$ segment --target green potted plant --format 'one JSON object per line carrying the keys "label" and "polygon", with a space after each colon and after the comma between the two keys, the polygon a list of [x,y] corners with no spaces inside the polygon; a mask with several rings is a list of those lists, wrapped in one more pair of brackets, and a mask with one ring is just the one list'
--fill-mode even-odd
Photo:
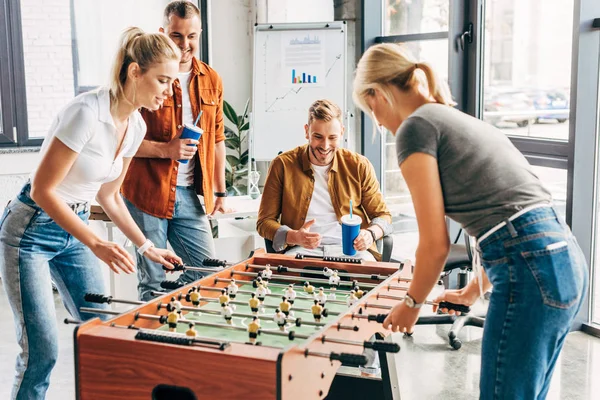
{"label": "green potted plant", "polygon": [[249,125],[248,116],[249,98],[245,105],[244,111],[240,116],[227,101],[224,101],[224,113],[235,129],[225,126],[225,137],[226,135],[225,145],[228,150],[226,158],[226,179],[227,191],[229,195],[245,195],[247,191],[248,161],[248,135]]}

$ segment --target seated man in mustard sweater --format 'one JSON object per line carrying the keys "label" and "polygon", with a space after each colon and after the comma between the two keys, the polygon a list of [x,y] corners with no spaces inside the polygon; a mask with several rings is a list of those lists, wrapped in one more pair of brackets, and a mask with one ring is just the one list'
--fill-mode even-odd
{"label": "seated man in mustard sweater", "polygon": [[373,167],[366,157],[340,147],[344,131],[341,108],[327,100],[318,100],[311,105],[305,130],[308,143],[280,155],[272,161],[267,177],[258,214],[257,231],[261,236],[272,241],[275,251],[284,251],[288,254],[300,253],[324,256],[342,256],[342,232],[340,220],[343,215],[349,214],[350,199],[353,205],[353,214],[362,218],[361,231],[354,242],[354,247],[358,252],[356,256],[368,260],[375,260],[378,256],[373,242],[392,231],[391,215],[383,200]]}

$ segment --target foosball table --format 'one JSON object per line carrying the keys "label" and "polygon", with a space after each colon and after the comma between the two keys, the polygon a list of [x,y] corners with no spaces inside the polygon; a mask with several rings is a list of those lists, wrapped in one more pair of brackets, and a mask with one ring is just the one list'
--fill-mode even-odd
{"label": "foosball table", "polygon": [[87,302],[132,305],[128,311],[86,309],[81,311],[110,314],[108,321],[96,318],[80,324],[75,331],[76,394],[79,399],[309,399],[336,398],[354,383],[336,373],[341,365],[357,366],[366,364],[365,348],[379,353],[385,397],[390,397],[394,386],[385,355],[399,351],[399,345],[383,338],[388,334],[380,324],[389,310],[403,298],[412,275],[410,263],[388,263],[361,261],[349,258],[313,258],[265,253],[259,249],[246,260],[231,266],[219,260],[206,260],[202,267],[176,266],[206,272],[210,275],[182,287],[173,281],[165,281],[162,286],[169,292],[155,292],[156,298],[148,302],[121,300],[99,294],[86,294]]}

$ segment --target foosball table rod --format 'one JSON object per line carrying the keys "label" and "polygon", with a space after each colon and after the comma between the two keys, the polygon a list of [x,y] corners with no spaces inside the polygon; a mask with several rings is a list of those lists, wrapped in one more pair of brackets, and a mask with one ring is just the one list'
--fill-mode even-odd
{"label": "foosball table rod", "polygon": [[[273,279],[285,281],[296,282],[303,282],[307,280],[305,277],[299,277],[283,275],[279,275],[273,274],[269,280]],[[244,272],[235,270],[231,270],[231,276],[236,275],[255,277],[255,278],[259,276],[259,273],[249,272]],[[311,278],[310,281],[314,283],[321,283],[329,286],[329,280],[325,279],[315,278]],[[337,286],[347,286],[352,287],[356,286],[355,281],[351,282],[345,281],[340,281]],[[358,282],[360,286],[366,288],[373,288],[379,285],[375,284]]]}
{"label": "foosball table rod", "polygon": [[[181,318],[175,323],[188,325],[191,324],[202,326],[241,331],[246,332],[247,328],[222,324],[191,320]],[[261,333],[271,335],[289,337],[287,339],[294,340],[295,338],[306,339],[310,336],[297,334],[293,331],[285,332],[259,329],[258,333]],[[163,325],[167,323],[167,315],[156,315],[136,313],[134,317],[134,320],[143,319],[159,321]],[[85,307],[81,307],[80,310],[84,312],[113,315],[119,315],[120,313],[116,311],[91,308]]]}
{"label": "foosball table rod", "polygon": [[[278,273],[287,272],[302,273],[311,274],[316,274],[323,273],[323,270],[304,269],[298,268],[288,267],[280,265],[276,266],[268,266]],[[341,277],[357,278],[361,278],[375,280],[384,280],[390,277],[386,276],[377,274],[368,274],[354,273],[340,272],[338,271],[337,275]],[[267,266],[260,265],[247,263],[245,265],[247,271],[250,268],[264,270]]]}
{"label": "foosball table rod", "polygon": [[[200,297],[198,301],[205,302],[210,302],[214,303],[220,301],[216,298],[208,297]],[[323,313],[323,317],[327,317],[328,315],[337,316],[341,314],[338,312],[331,312],[326,309],[324,309]],[[312,315],[312,310],[303,308],[294,308],[289,311],[294,311],[306,313],[311,313]],[[228,303],[231,304],[246,306],[250,306],[247,303],[239,301],[230,300]],[[280,307],[276,305],[262,304],[261,303],[261,307],[269,309],[277,309]],[[151,295],[165,295],[165,293],[155,291],[151,291]],[[200,309],[195,309],[195,311],[200,311]]]}
{"label": "foosball table rod", "polygon": [[[234,281],[238,283],[252,283],[253,287],[256,288],[257,286],[258,280],[248,281],[244,281],[225,278],[217,278],[219,277],[215,278],[214,277],[215,283],[223,282],[224,283],[228,283]],[[289,287],[289,284],[283,284],[273,283],[269,281],[268,286],[267,284],[268,287],[285,288]],[[326,289],[324,288],[324,292],[328,294],[335,293],[339,293],[334,290]],[[172,281],[162,281],[165,282],[174,282]],[[171,287],[167,287],[167,289],[171,289]],[[162,287],[162,282],[161,285]]]}
{"label": "foosball table rod", "polygon": [[[221,292],[223,288],[219,288],[199,285],[195,287],[199,290],[204,290],[208,291]],[[346,305],[346,302],[341,300],[335,300],[327,299],[327,303]],[[296,296],[295,300],[300,300],[312,302],[314,301],[314,298],[300,297]],[[266,293],[264,297],[275,297],[280,298],[283,296],[280,294]],[[251,294],[256,292],[240,289],[239,289],[237,293],[246,294]],[[284,288],[288,286],[282,285]]]}

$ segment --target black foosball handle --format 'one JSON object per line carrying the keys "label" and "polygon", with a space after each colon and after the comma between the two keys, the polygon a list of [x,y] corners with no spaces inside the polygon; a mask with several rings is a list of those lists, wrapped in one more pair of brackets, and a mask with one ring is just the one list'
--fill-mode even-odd
{"label": "black foosball handle", "polygon": [[86,293],[84,297],[84,299],[86,302],[102,304],[106,303],[107,304],[111,304],[113,296],[106,296],[101,294],[91,293]]}
{"label": "black foosball handle", "polygon": [[361,354],[340,353],[336,353],[332,352],[330,355],[330,361],[336,360],[341,361],[342,365],[356,367],[360,366],[364,366],[368,361],[366,356]]}
{"label": "black foosball handle", "polygon": [[364,347],[372,349],[376,351],[380,351],[393,353],[397,353],[401,350],[399,344],[391,342],[379,341],[365,341],[364,343]]}
{"label": "black foosball handle", "polygon": [[178,289],[183,286],[185,286],[183,284],[176,281],[165,280],[160,283],[161,288],[171,290]]}
{"label": "black foosball handle", "polygon": [[227,262],[226,260],[212,259],[205,259],[202,264],[206,267],[223,267],[227,266]]}
{"label": "black foosball handle", "polygon": [[142,340],[173,344],[191,346],[194,342],[194,340],[190,338],[181,336],[175,336],[165,335],[157,333],[153,333],[144,331],[140,331],[135,335],[135,339]]}
{"label": "black foosball handle", "polygon": [[439,308],[445,308],[449,310],[452,310],[460,312],[464,314],[466,314],[470,312],[471,311],[470,307],[465,305],[443,301],[439,303]]}
{"label": "black foosball handle", "polygon": [[184,264],[180,264],[176,262],[171,263],[173,264],[174,268],[172,269],[170,269],[163,265],[163,267],[162,265],[163,270],[173,272],[183,271],[187,268],[186,267]]}
{"label": "black foosball handle", "polygon": [[385,319],[386,319],[388,314],[370,314],[372,315],[368,315],[368,321],[374,321],[378,323],[383,323]]}

